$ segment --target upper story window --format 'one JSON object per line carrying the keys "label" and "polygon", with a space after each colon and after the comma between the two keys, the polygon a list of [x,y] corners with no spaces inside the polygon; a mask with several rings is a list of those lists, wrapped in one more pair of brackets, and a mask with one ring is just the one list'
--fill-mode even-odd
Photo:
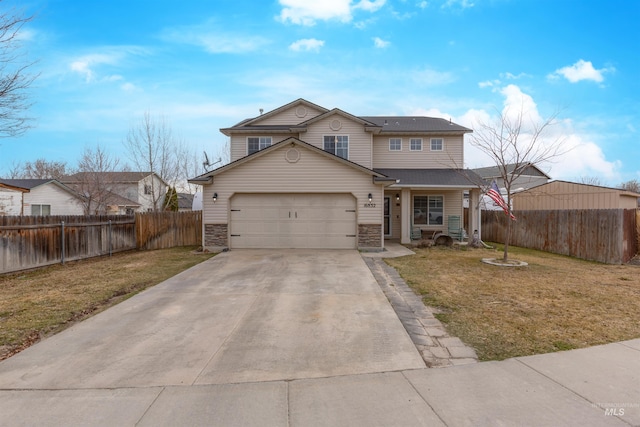
{"label": "upper story window", "polygon": [[442,151],[443,149],[443,138],[432,138],[430,141],[431,147],[431,151]]}
{"label": "upper story window", "polygon": [[389,150],[392,151],[401,151],[402,149],[402,139],[400,138],[390,138],[389,141]]}
{"label": "upper story window", "polygon": [[272,137],[249,137],[247,140],[247,145],[248,149],[247,150],[248,154],[252,154],[258,151],[268,147],[272,145]]}
{"label": "upper story window", "polygon": [[329,135],[324,137],[324,142],[323,146],[324,150],[345,159],[348,159],[349,148],[348,135]]}
{"label": "upper story window", "polygon": [[144,187],[144,194],[147,195],[151,195],[152,193],[152,186],[147,184],[145,184]]}
{"label": "upper story window", "polygon": [[410,150],[413,151],[422,151],[422,139],[420,138],[411,138],[410,141]]}

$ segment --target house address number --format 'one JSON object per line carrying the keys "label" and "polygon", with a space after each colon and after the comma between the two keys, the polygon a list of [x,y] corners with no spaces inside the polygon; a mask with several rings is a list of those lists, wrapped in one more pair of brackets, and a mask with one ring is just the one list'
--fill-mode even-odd
{"label": "house address number", "polygon": [[374,203],[365,203],[364,206],[366,208],[375,208],[376,206],[376,204]]}

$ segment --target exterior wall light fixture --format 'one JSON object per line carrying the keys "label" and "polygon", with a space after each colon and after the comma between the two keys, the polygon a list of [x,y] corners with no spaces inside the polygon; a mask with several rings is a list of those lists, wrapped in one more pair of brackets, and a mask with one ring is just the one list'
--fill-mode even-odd
{"label": "exterior wall light fixture", "polygon": [[368,196],[368,200],[371,204],[372,200],[372,193],[369,193]]}
{"label": "exterior wall light fixture", "polygon": [[395,193],[397,194],[395,195],[396,201],[400,201],[400,197],[399,193]]}
{"label": "exterior wall light fixture", "polygon": [[218,196],[217,192],[213,194],[213,202],[215,203],[217,200]]}

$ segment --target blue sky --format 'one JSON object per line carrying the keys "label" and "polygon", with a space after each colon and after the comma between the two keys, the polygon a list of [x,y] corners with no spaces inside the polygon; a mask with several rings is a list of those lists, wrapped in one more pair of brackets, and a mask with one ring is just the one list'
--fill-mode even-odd
{"label": "blue sky", "polygon": [[[640,53],[640,31],[636,28],[640,12],[639,1],[535,0],[384,0],[174,1],[154,0],[83,2],[75,0],[4,0],[0,8],[14,6],[36,17],[21,33],[24,50],[40,74],[31,91],[35,127],[22,137],[0,139],[0,176],[16,163],[42,158],[75,164],[84,148],[99,144],[114,156],[127,160],[122,142],[131,126],[146,112],[167,117],[175,134],[196,151],[205,150],[215,157],[227,141],[219,129],[300,98],[357,115],[425,115],[445,117],[470,128],[478,120],[489,120],[505,107],[516,105],[541,118],[559,112],[559,123],[548,138],[561,138],[568,152],[543,168],[555,179],[579,180],[583,177],[597,177],[604,186],[640,178]],[[491,161],[470,146],[465,155],[466,167],[491,166]]]}

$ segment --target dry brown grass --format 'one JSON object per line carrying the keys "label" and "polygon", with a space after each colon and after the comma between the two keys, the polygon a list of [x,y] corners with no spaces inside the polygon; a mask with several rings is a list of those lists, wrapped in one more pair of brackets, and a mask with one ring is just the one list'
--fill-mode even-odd
{"label": "dry brown grass", "polygon": [[590,346],[640,337],[640,267],[628,265],[605,265],[542,252],[511,247],[509,257],[528,262],[528,267],[498,267],[481,263],[480,258],[501,257],[502,252],[484,249],[455,249],[436,247],[416,250],[417,255],[387,260],[417,293],[422,294],[426,305],[440,309],[439,319],[447,326],[450,333],[474,347],[482,360],[498,360],[507,358]]}
{"label": "dry brown grass", "polygon": [[192,266],[210,258],[213,254],[197,254],[193,252],[194,248],[185,247],[162,250],[120,253],[110,257],[96,258],[61,265],[57,265],[27,272],[0,276],[0,361],[27,347],[47,335],[58,331],[77,321],[115,304]]}

